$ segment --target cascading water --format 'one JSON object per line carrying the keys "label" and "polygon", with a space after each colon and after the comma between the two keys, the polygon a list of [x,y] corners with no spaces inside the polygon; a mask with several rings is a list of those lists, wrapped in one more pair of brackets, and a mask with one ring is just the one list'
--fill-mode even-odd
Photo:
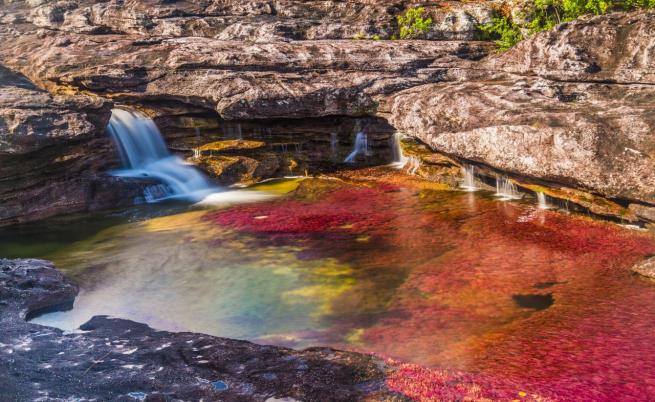
{"label": "cascading water", "polygon": [[120,109],[114,109],[109,123],[108,130],[118,148],[121,159],[125,169],[115,173],[119,176],[130,177],[151,177],[161,181],[162,185],[150,187],[143,195],[149,203],[171,198],[176,198],[197,201],[217,190],[200,172],[183,162],[181,158],[170,154],[158,129],[152,120],[137,112]]}
{"label": "cascading water", "polygon": [[354,147],[353,151],[345,158],[344,163],[355,163],[356,157],[362,154],[368,156],[371,154],[370,148],[368,140],[367,134],[361,131],[356,134]]}
{"label": "cascading water", "polygon": [[521,196],[517,189],[516,185],[508,178],[504,176],[497,176],[496,181],[496,192],[495,196],[499,197],[503,200],[507,200],[520,199]]}
{"label": "cascading water", "polygon": [[411,175],[415,175],[421,166],[421,161],[418,157],[412,156],[408,158],[407,159],[407,163],[406,161],[405,165],[407,168],[407,173]]}
{"label": "cascading water", "polygon": [[541,209],[549,209],[552,207],[548,204],[547,200],[547,196],[542,192],[537,192],[538,208]]}
{"label": "cascading water", "polygon": [[332,132],[330,135],[330,143],[331,155],[332,159],[336,159],[338,151],[338,137],[336,132]]}
{"label": "cascading water", "polygon": [[243,138],[242,131],[242,127],[240,123],[237,123],[233,124],[227,124],[222,127],[224,136],[227,139],[242,140]]}
{"label": "cascading water", "polygon": [[390,139],[393,159],[392,166],[402,169],[410,159],[404,156],[401,144],[401,140],[403,136],[401,132],[395,132]]}
{"label": "cascading water", "polygon": [[479,189],[476,183],[475,176],[475,166],[471,165],[464,164],[461,168],[463,179],[461,184],[461,188],[467,191],[471,191],[471,192],[479,190]]}

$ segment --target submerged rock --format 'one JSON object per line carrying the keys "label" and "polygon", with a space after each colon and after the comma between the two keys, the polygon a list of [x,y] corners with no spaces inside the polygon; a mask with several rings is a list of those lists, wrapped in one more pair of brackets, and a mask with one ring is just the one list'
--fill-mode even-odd
{"label": "submerged rock", "polygon": [[632,271],[638,274],[651,279],[655,279],[655,257],[651,257],[639,263],[632,267]]}
{"label": "submerged rock", "polygon": [[[299,351],[191,333],[173,333],[155,330],[144,324],[102,316],[94,317],[77,331],[66,333],[60,330],[24,322],[25,317],[72,302],[78,291],[50,262],[39,260],[0,260],[0,323],[3,329],[0,335],[0,400],[70,400],[80,398],[102,400],[183,400],[262,401],[272,398],[291,398],[307,401],[332,400],[336,401],[373,400],[390,400],[395,395],[384,387],[385,365],[370,356],[324,348],[315,348]],[[377,387],[360,387],[377,381]]]}

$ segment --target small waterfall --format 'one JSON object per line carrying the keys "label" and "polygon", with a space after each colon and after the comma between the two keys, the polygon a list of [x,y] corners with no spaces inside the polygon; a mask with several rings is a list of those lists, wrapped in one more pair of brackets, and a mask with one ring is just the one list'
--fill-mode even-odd
{"label": "small waterfall", "polygon": [[225,124],[222,128],[225,139],[241,140],[243,139],[242,132],[242,127],[240,123],[237,123],[233,124]]}
{"label": "small waterfall", "polygon": [[549,209],[552,207],[548,204],[547,200],[547,196],[542,192],[537,192],[538,208],[541,209]]}
{"label": "small waterfall", "polygon": [[354,147],[353,151],[345,158],[344,163],[355,163],[356,157],[361,154],[368,156],[371,154],[370,147],[368,140],[367,134],[360,131],[356,135]]}
{"label": "small waterfall", "polygon": [[201,173],[191,166],[184,164],[181,158],[170,154],[158,129],[151,119],[139,113],[120,109],[113,109],[111,118],[108,126],[108,130],[117,147],[125,169],[115,173],[119,176],[130,177],[151,177],[160,181],[162,185],[152,186],[145,192],[144,196],[148,202],[155,202],[170,198],[178,198],[194,200],[199,200],[211,192],[216,190]]}
{"label": "small waterfall", "polygon": [[496,192],[495,196],[499,197],[503,200],[521,199],[520,194],[517,189],[516,184],[512,183],[510,179],[504,176],[497,176],[496,183]]}
{"label": "small waterfall", "polygon": [[330,135],[330,146],[331,158],[336,159],[338,151],[338,137],[336,132],[332,132]]}
{"label": "small waterfall", "polygon": [[403,136],[401,132],[395,132],[390,139],[391,143],[392,154],[393,158],[392,165],[400,169],[403,168],[409,159],[403,155],[403,152],[401,144],[401,140]]}
{"label": "small waterfall", "polygon": [[416,173],[421,166],[421,159],[418,159],[420,158],[414,156],[410,156],[405,164],[407,167],[407,173],[411,175],[417,174]]}
{"label": "small waterfall", "polygon": [[471,165],[464,164],[461,169],[463,180],[460,186],[464,190],[473,192],[479,190],[479,188],[476,183],[475,176],[475,166]]}
{"label": "small waterfall", "polygon": [[195,158],[199,158],[201,156],[201,152],[199,148],[194,148],[193,151],[193,157]]}

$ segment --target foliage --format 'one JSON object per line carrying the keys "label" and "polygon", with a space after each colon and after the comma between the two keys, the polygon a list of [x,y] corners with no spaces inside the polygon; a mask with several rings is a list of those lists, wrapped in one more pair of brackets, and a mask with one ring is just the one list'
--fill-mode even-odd
{"label": "foliage", "polygon": [[483,25],[479,27],[483,35],[483,38],[488,40],[493,39],[501,51],[507,50],[523,39],[523,35],[519,26],[512,21],[511,17],[494,17],[490,23]]}
{"label": "foliage", "polygon": [[558,24],[571,21],[586,15],[601,15],[613,11],[655,8],[655,0],[621,0],[619,4],[611,0],[534,0],[533,3],[527,5],[520,19],[525,21],[517,24],[508,4],[504,3],[495,9],[496,16],[489,23],[478,26],[483,40],[495,40],[501,51],[507,50],[523,39],[536,33],[549,30]]}
{"label": "foliage", "polygon": [[397,21],[399,28],[399,39],[414,39],[428,32],[432,25],[433,21],[431,17],[424,18],[425,10],[423,7],[417,7],[415,8],[411,8],[406,11],[404,15],[397,16]]}

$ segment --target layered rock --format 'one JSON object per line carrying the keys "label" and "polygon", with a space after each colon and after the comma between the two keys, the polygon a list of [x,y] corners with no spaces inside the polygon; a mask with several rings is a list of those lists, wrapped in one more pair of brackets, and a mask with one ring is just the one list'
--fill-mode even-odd
{"label": "layered rock", "polygon": [[[315,40],[364,38],[379,37],[386,40],[398,32],[396,17],[417,4],[410,1],[366,1],[354,2],[322,0],[314,1],[299,1],[283,0],[262,2],[257,1],[166,2],[137,0],[101,2],[79,0],[51,2],[37,0],[29,2],[31,9],[17,7],[20,20],[30,22],[39,27],[79,33],[114,33],[165,36],[201,36],[224,40],[241,40],[259,42],[282,40]],[[426,12],[435,22],[431,29],[425,36],[429,39],[475,39],[478,24],[490,20],[492,2],[462,4],[451,0],[425,6]]]}
{"label": "layered rock", "polygon": [[315,348],[299,351],[190,333],[173,333],[154,330],[143,324],[101,316],[93,318],[78,331],[66,334],[60,330],[25,322],[24,318],[44,310],[70,305],[78,291],[51,263],[41,260],[0,260],[0,323],[3,329],[0,335],[0,400],[69,400],[81,398],[87,400],[201,400],[244,401],[305,400],[310,401],[403,400],[386,389],[384,382],[386,369],[383,363],[370,356],[321,348]]}
{"label": "layered rock", "polygon": [[652,82],[654,40],[649,34],[655,27],[653,12],[611,15],[573,22],[536,36],[506,53],[482,61],[479,66],[495,74],[484,80],[426,85],[409,89],[394,95],[389,103],[390,121],[395,127],[419,138],[435,150],[467,160],[481,163],[505,172],[542,181],[546,184],[578,188],[604,197],[637,203],[630,210],[646,220],[652,220],[652,208],[640,204],[655,204],[655,167],[653,149],[655,130],[655,93]]}
{"label": "layered rock", "polygon": [[126,183],[120,179],[103,176],[98,172],[112,163],[114,151],[105,133],[105,127],[109,118],[111,103],[99,97],[79,95],[72,96],[62,95],[54,96],[35,86],[21,74],[0,66],[0,225],[42,218],[58,214],[75,212],[124,204],[132,199],[142,188],[138,183]]}
{"label": "layered rock", "polygon": [[6,63],[20,70],[34,81],[52,91],[70,90],[89,91],[123,102],[157,101],[162,102],[177,101],[193,107],[212,109],[225,119],[303,118],[336,115],[359,116],[376,113],[378,106],[374,97],[391,93],[420,84],[450,79],[449,70],[467,68],[473,61],[486,56],[491,44],[478,42],[421,42],[359,41],[339,42],[329,41],[281,42],[257,44],[194,37],[148,40],[110,35],[94,36],[49,32],[41,35],[25,34],[0,50]]}
{"label": "layered rock", "polygon": [[[653,90],[653,13],[613,14],[565,24],[524,42],[502,55],[491,54],[491,44],[472,41],[336,41],[363,32],[365,37],[396,31],[395,17],[414,4],[407,3],[314,1],[170,3],[131,0],[124,2],[67,1],[63,2],[10,3],[2,19],[11,23],[0,34],[5,42],[0,51],[4,62],[52,93],[92,93],[119,103],[146,105],[160,122],[192,121],[191,125],[213,124],[212,119],[238,120],[378,115],[389,119],[394,127],[425,142],[435,151],[470,161],[544,185],[579,189],[593,197],[617,199],[618,211],[632,203],[627,213],[652,221],[655,179],[652,174]],[[471,40],[474,23],[486,20],[489,6],[443,4],[425,8],[437,23],[427,38]],[[198,160],[210,170],[255,180],[262,177],[247,155],[238,158],[222,155],[218,161]],[[442,178],[441,173],[427,175],[452,184],[452,174]],[[450,160],[444,167],[449,171],[457,170]],[[279,166],[288,165],[289,161],[278,161]]]}

